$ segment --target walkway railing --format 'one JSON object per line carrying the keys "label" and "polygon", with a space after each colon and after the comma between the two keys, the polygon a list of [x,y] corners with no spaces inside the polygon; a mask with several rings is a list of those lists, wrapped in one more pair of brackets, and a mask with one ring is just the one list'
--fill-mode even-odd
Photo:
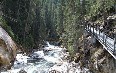
{"label": "walkway railing", "polygon": [[97,26],[97,23],[96,25],[93,23],[89,24],[88,23],[85,27],[85,30],[96,38],[103,46],[116,60],[116,35],[112,35],[114,36],[112,38],[107,35],[105,31],[102,30],[102,32],[100,26]]}

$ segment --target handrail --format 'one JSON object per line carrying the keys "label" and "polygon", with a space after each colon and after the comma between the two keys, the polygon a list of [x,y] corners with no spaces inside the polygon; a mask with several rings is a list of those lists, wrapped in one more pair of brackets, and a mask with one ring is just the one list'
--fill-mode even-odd
{"label": "handrail", "polygon": [[[106,32],[100,30],[100,26],[97,26],[97,23],[96,26],[93,22],[92,26],[90,23],[86,25],[85,30],[91,34],[99,41],[101,42],[99,43],[101,43],[107,48],[105,49],[111,52],[109,53],[112,53],[115,57],[116,53],[116,35],[113,36],[113,38],[109,37],[106,33]],[[114,29],[113,27],[113,31],[114,33]],[[108,29],[107,32],[109,31]],[[116,28],[115,27],[115,29],[116,29]],[[116,57],[115,58],[116,60]]]}

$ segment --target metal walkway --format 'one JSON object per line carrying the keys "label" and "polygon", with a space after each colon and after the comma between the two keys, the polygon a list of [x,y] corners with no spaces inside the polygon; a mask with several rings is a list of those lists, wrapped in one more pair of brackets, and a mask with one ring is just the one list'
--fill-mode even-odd
{"label": "metal walkway", "polygon": [[115,60],[116,58],[116,40],[115,42],[116,36],[113,37],[113,39],[107,36],[104,32],[100,31],[100,28],[98,26],[94,26],[94,24],[92,25],[88,24],[85,26],[85,30],[89,33],[93,35],[103,46],[114,58]]}

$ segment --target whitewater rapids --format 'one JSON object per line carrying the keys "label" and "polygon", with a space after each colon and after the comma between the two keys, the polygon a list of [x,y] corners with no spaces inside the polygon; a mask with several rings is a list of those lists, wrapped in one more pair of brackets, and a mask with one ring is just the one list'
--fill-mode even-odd
{"label": "whitewater rapids", "polygon": [[48,45],[41,50],[35,52],[29,56],[21,54],[17,54],[16,58],[16,62],[15,60],[14,65],[11,70],[5,71],[0,73],[21,73],[21,70],[24,73],[90,73],[88,69],[85,68],[81,69],[80,68],[79,63],[71,62],[69,64],[69,60],[67,60],[67,57],[70,55],[68,54],[70,53],[66,52],[66,48],[62,48],[58,46],[50,45],[48,41],[47,44]]}

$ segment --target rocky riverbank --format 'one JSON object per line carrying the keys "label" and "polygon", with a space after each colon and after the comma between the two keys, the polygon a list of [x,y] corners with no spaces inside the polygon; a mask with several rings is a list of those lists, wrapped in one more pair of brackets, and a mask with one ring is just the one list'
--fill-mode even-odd
{"label": "rocky riverbank", "polygon": [[[89,35],[87,36],[82,36],[79,41],[79,44],[78,51],[77,55],[75,55],[74,59],[76,62],[81,61],[82,65],[82,67],[86,67],[87,68],[93,73],[116,73],[116,68],[115,63],[116,63],[114,59],[103,47],[95,38]],[[83,45],[86,45],[85,46],[83,50]],[[82,43],[84,42],[84,44]]]}
{"label": "rocky riverbank", "polygon": [[88,71],[90,70],[84,67],[82,69],[80,66],[80,62],[76,63],[74,61],[68,62],[70,61],[66,58],[70,56],[68,52],[66,52],[66,48],[62,48],[58,46],[50,45],[49,43],[43,48],[42,49],[42,50],[35,51],[34,53],[29,55],[17,54],[16,58],[16,62],[15,60],[14,65],[11,70],[5,71],[1,73],[10,73],[8,72],[15,73],[82,73],[80,72],[85,73],[91,73]]}

